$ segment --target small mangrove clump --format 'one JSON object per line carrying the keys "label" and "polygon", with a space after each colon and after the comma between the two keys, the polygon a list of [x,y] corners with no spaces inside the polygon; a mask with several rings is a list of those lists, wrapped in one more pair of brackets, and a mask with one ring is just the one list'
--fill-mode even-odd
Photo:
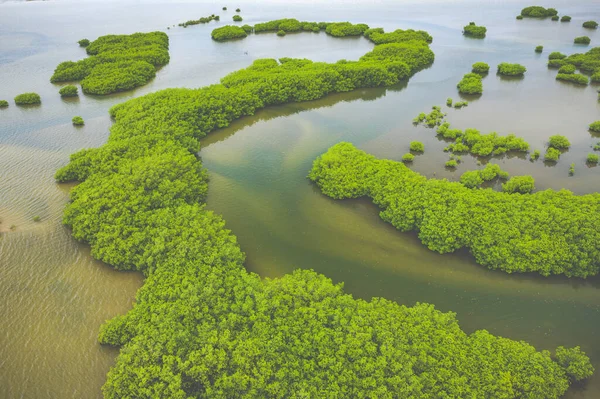
{"label": "small mangrove clump", "polygon": [[453,99],[451,98],[447,98],[446,103],[446,104],[448,107],[452,107],[453,103]]}
{"label": "small mangrove clump", "polygon": [[572,176],[574,175],[575,171],[575,165],[576,164],[572,163],[570,165],[569,171],[569,175]]}
{"label": "small mangrove clump", "polygon": [[599,120],[590,124],[588,128],[589,128],[590,131],[595,132],[600,132],[600,120]]}
{"label": "small mangrove clump", "polygon": [[77,86],[73,85],[69,85],[62,87],[59,91],[60,96],[63,97],[74,97],[78,96],[78,90]]}
{"label": "small mangrove clump", "polygon": [[540,159],[539,158],[541,154],[539,150],[535,150],[531,153],[530,158],[530,160],[534,161],[538,159]]}
{"label": "small mangrove clump", "polygon": [[561,66],[558,71],[559,74],[571,74],[575,73],[576,69],[575,65],[567,64],[562,66]]}
{"label": "small mangrove clump", "polygon": [[235,11],[239,13],[240,11],[241,13],[241,9],[239,8],[238,7]]}
{"label": "small mangrove clump", "polygon": [[521,15],[517,15],[516,18],[518,20],[522,20],[523,18],[523,16]]}
{"label": "small mangrove clump", "polygon": [[536,45],[535,52],[538,53],[542,53],[543,51],[543,46],[541,45],[537,46]]}
{"label": "small mangrove clump", "polygon": [[82,117],[80,116],[74,116],[72,119],[73,126],[74,125],[79,126],[84,125],[84,121]]}
{"label": "small mangrove clump", "polygon": [[459,92],[465,94],[482,94],[483,90],[482,79],[481,75],[474,73],[469,73],[464,75],[462,79],[457,85]]}
{"label": "small mangrove clump", "polygon": [[455,101],[454,108],[459,109],[463,107],[469,106],[468,105],[468,101],[463,101],[465,100],[456,102]]}
{"label": "small mangrove clump", "polygon": [[509,179],[506,183],[502,184],[502,191],[509,193],[515,193],[528,194],[532,192],[535,188],[535,181],[532,176],[526,175],[528,176],[514,176]]}
{"label": "small mangrove clump", "polygon": [[566,15],[565,15],[561,17],[560,21],[563,22],[569,22],[571,21],[571,17]]}
{"label": "small mangrove clump", "polygon": [[546,8],[539,6],[530,6],[522,9],[521,16],[525,17],[534,18],[541,18],[552,17],[558,15],[558,11],[553,8]]}
{"label": "small mangrove clump", "polygon": [[365,24],[353,24],[349,22],[339,22],[337,23],[329,23],[325,31],[328,34],[335,37],[359,36],[363,35],[365,31],[369,30],[369,26]]}
{"label": "small mangrove clump", "polygon": [[522,65],[518,64],[504,63],[505,62],[498,64],[497,72],[499,75],[510,76],[517,76],[522,75],[526,72],[526,68]]}
{"label": "small mangrove clump", "polygon": [[559,21],[559,16],[557,15],[553,16],[551,18],[552,21]]}
{"label": "small mangrove clump", "polygon": [[446,114],[442,112],[440,106],[432,106],[432,110],[429,114],[421,113],[414,119],[413,118],[413,122],[416,126],[420,123],[425,123],[428,127],[432,128],[435,126],[441,125]]}
{"label": "small mangrove clump", "polygon": [[567,57],[565,54],[558,52],[553,52],[549,54],[548,59],[550,60],[559,59],[563,59]]}
{"label": "small mangrove clump", "polygon": [[276,33],[278,34],[276,35],[281,37],[286,35],[286,32],[282,30],[280,30]]}
{"label": "small mangrove clump", "polygon": [[558,161],[559,157],[560,157],[561,153],[560,151],[552,147],[549,147],[546,152],[544,158],[545,161],[554,162]]}
{"label": "small mangrove clump", "polygon": [[180,23],[177,25],[186,28],[187,26],[194,25],[203,24],[211,22],[212,20],[219,21],[220,17],[213,14],[208,17],[202,17],[196,20],[189,20],[183,23]]}
{"label": "small mangrove clump", "polygon": [[211,34],[212,39],[218,41],[223,41],[243,38],[247,37],[247,33],[242,27],[230,25],[227,25],[222,27],[214,29]]}
{"label": "small mangrove clump", "polygon": [[81,47],[85,47],[89,46],[90,42],[90,40],[86,39],[82,39],[78,41],[79,46]]}
{"label": "small mangrove clump", "polygon": [[244,19],[239,15],[234,15],[233,17],[233,21],[236,22],[240,22]]}
{"label": "small mangrove clump", "polygon": [[570,146],[570,142],[565,136],[559,135],[554,135],[549,138],[548,144],[550,148],[551,147],[557,149],[568,149]]}
{"label": "small mangrove clump", "polygon": [[411,162],[413,161],[415,157],[414,155],[410,153],[407,153],[402,156],[402,161],[405,162]]}
{"label": "small mangrove clump", "polygon": [[456,168],[458,165],[458,161],[455,159],[449,159],[445,164],[446,167],[449,168]]}
{"label": "small mangrove clump", "polygon": [[502,179],[508,179],[509,175],[508,172],[502,170],[499,165],[492,163],[488,163],[482,170],[468,171],[462,174],[460,178],[460,183],[469,188],[476,188],[480,186],[485,181],[492,181],[498,177]]}
{"label": "small mangrove clump", "polygon": [[556,80],[566,81],[569,82],[574,83],[578,85],[586,85],[589,83],[589,79],[586,75],[573,73],[560,73],[556,75]]}
{"label": "small mangrove clump", "polygon": [[0,100],[0,108],[5,108],[9,106],[9,104],[7,100]]}
{"label": "small mangrove clump", "polygon": [[30,93],[25,93],[17,95],[14,99],[16,105],[28,105],[39,104],[41,103],[41,99],[39,95],[37,93],[29,92]]}
{"label": "small mangrove clump", "polygon": [[593,29],[597,29],[598,25],[598,22],[594,21],[587,21],[582,24],[582,25],[584,28]]}
{"label": "small mangrove clump", "polygon": [[488,73],[490,68],[488,64],[484,62],[477,62],[472,65],[472,71],[473,73],[484,74]]}
{"label": "small mangrove clump", "polygon": [[582,36],[580,37],[576,37],[574,40],[574,44],[578,44],[589,45],[591,41],[591,39],[587,36]]}
{"label": "small mangrove clump", "polygon": [[410,144],[410,151],[417,152],[424,152],[424,145],[422,142],[416,141],[412,141]]}
{"label": "small mangrove clump", "polygon": [[242,29],[248,34],[252,33],[253,29],[253,26],[246,24],[242,26]]}
{"label": "small mangrove clump", "polygon": [[483,26],[477,26],[474,22],[470,22],[469,25],[464,26],[463,31],[463,35],[472,37],[477,38],[485,38],[487,30],[487,28]]}
{"label": "small mangrove clump", "polygon": [[587,163],[592,164],[598,164],[600,158],[597,154],[590,153],[587,157]]}
{"label": "small mangrove clump", "polygon": [[227,7],[223,7],[222,10],[225,11],[227,10]]}

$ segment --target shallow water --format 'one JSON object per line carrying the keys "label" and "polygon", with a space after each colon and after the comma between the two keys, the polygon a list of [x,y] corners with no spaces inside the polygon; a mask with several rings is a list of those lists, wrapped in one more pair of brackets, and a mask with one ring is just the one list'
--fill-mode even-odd
{"label": "shallow water", "polygon": [[[517,134],[541,151],[548,136],[562,133],[574,144],[554,167],[512,156],[495,159],[509,174],[533,174],[538,189],[566,187],[579,193],[600,191],[600,168],[587,168],[584,157],[600,139],[587,132],[587,124],[600,118],[596,86],[581,88],[554,81],[555,72],[545,68],[547,53],[584,51],[571,44],[573,37],[586,34],[600,44],[600,34],[581,29],[583,19],[600,19],[600,5],[588,1],[552,2],[559,12],[574,17],[571,23],[513,19],[525,2],[498,2],[484,7],[466,2],[415,4],[384,1],[376,4],[329,3],[325,5],[310,2],[290,4],[239,2],[226,13],[218,6],[193,2],[0,2],[0,99],[11,99],[21,92],[36,91],[43,97],[41,107],[0,109],[0,316],[4,322],[0,334],[0,398],[101,397],[100,388],[117,352],[96,344],[97,329],[105,319],[127,312],[143,279],[136,273],[120,273],[90,258],[87,246],[75,242],[60,222],[69,187],[55,184],[51,176],[77,149],[102,145],[109,133],[108,107],[132,97],[169,87],[198,87],[213,83],[227,73],[249,65],[254,58],[294,56],[323,61],[358,58],[373,47],[366,39],[334,39],[323,34],[259,35],[231,43],[214,43],[209,36],[216,23],[169,29],[171,61],[150,84],[130,92],[100,98],[80,95],[79,100],[62,101],[48,79],[58,62],[86,56],[75,42],[84,37],[92,39],[102,34],[160,30],[186,20],[217,13],[225,25],[239,4],[246,24],[288,16],[308,20],[351,20],[389,29],[404,28],[427,29],[434,37],[435,64],[400,86],[333,95],[318,101],[275,107],[236,122],[204,139],[201,155],[211,177],[208,206],[223,216],[248,255],[247,268],[264,276],[279,276],[299,267],[312,268],[345,285],[347,291],[358,297],[382,296],[408,305],[428,301],[445,311],[454,311],[467,331],[484,328],[493,333],[530,342],[540,349],[580,344],[600,369],[600,310],[599,279],[573,280],[492,272],[474,264],[469,254],[439,255],[425,249],[414,235],[401,233],[379,219],[377,208],[365,200],[335,201],[325,197],[305,179],[313,159],[338,141],[349,141],[381,158],[400,159],[413,139],[425,142],[426,151],[414,161],[412,168],[428,176],[454,178],[477,165],[469,155],[455,172],[444,170],[446,143],[437,139],[433,130],[411,125],[412,118],[449,98],[459,99],[455,86],[473,62],[520,62],[529,68],[523,80],[503,80],[492,73],[484,79],[484,94],[462,110],[446,109],[452,126]],[[460,34],[462,26],[472,20],[489,27],[486,40],[466,39]],[[600,378],[569,391],[570,398],[600,397]],[[83,128],[74,128],[69,120],[79,114],[87,121]],[[532,51],[540,43],[546,48],[541,56]],[[576,164],[575,177],[567,176],[571,162]]]}

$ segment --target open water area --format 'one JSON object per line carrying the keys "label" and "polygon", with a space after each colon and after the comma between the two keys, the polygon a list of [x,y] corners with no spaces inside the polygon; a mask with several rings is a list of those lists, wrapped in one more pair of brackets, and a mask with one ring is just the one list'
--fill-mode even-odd
{"label": "open water area", "polygon": [[[457,180],[464,171],[477,168],[477,159],[466,154],[455,171],[445,169],[445,145],[430,128],[413,126],[412,118],[436,105],[442,106],[452,127],[518,135],[543,153],[548,136],[562,133],[573,144],[554,166],[513,154],[490,159],[512,175],[530,174],[536,179],[536,190],[565,188],[580,194],[600,191],[600,167],[587,167],[585,159],[600,138],[587,131],[587,125],[600,118],[599,85],[581,87],[555,80],[556,71],[546,68],[547,55],[554,50],[569,54],[600,46],[600,32],[582,29],[583,20],[600,20],[600,3],[589,0],[551,1],[541,4],[573,17],[570,23],[514,18],[529,1],[471,1],[277,2],[133,1],[54,1],[0,2],[0,98],[12,103],[0,115],[0,398],[102,398],[101,387],[118,351],[97,344],[98,329],[105,320],[128,311],[143,280],[141,274],[118,272],[91,257],[89,246],[76,242],[60,221],[72,185],[56,184],[52,175],[79,149],[100,146],[106,141],[112,122],[107,111],[112,105],[168,87],[204,87],[260,58],[296,57],[319,61],[356,60],[374,47],[364,38],[337,39],[321,33],[251,35],[244,40],[222,43],[211,41],[210,30],[229,23],[239,6],[245,25],[287,17],[310,21],[347,21],[391,29],[426,29],[433,37],[434,64],[400,85],[331,95],[321,100],[270,107],[203,138],[200,155],[210,175],[208,207],[223,216],[247,255],[246,268],[264,277],[279,277],[297,268],[309,268],[345,284],[345,290],[360,298],[384,297],[409,306],[419,302],[434,303],[439,310],[455,312],[464,331],[485,329],[497,335],[532,343],[538,350],[580,345],[600,371],[600,278],[574,279],[496,272],[478,266],[467,252],[439,256],[422,245],[414,233],[401,233],[379,218],[378,209],[366,199],[338,201],[325,197],[305,178],[314,159],[334,144],[345,140],[378,157],[399,160],[414,139],[425,143],[425,154],[417,156],[411,168],[427,176]],[[58,63],[87,56],[76,40],[108,34],[125,34],[161,30],[169,34],[171,60],[149,84],[132,91],[103,97],[83,95],[63,101],[49,79]],[[483,79],[484,93],[461,109],[445,107],[446,98],[461,99],[455,85],[477,60],[489,63],[493,70]],[[568,390],[567,399],[600,398],[599,370],[589,381]],[[523,79],[502,79],[494,73],[499,62],[523,63],[528,69]],[[19,93],[34,91],[42,96],[41,106],[17,107],[11,99]],[[462,27],[472,21],[488,28],[487,38],[480,40],[463,37]],[[222,21],[182,28],[176,24],[215,13]],[[573,37],[589,35],[591,46],[574,46]],[[74,127],[70,121],[77,114],[87,121],[84,127]],[[543,54],[533,52],[536,45],[544,45]],[[576,164],[574,177],[568,173],[570,163]]]}

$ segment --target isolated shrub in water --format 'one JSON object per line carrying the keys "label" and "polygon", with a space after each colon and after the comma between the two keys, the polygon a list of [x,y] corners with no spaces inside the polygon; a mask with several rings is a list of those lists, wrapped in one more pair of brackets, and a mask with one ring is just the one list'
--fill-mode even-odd
{"label": "isolated shrub in water", "polygon": [[483,74],[488,73],[490,68],[488,64],[484,62],[477,62],[472,65],[472,72],[475,73]]}
{"label": "isolated shrub in water", "polygon": [[560,21],[563,22],[569,22],[571,21],[571,17],[566,15],[565,15],[561,17]]}
{"label": "isolated shrub in water", "polygon": [[589,78],[585,75],[572,73],[574,74],[564,74],[558,73],[555,79],[559,80],[571,82],[580,85],[587,85],[589,82]]}
{"label": "isolated shrub in water", "polygon": [[600,158],[597,154],[590,153],[587,157],[587,163],[592,164],[596,164],[599,162],[599,158]]}
{"label": "isolated shrub in water", "polygon": [[521,16],[525,17],[538,18],[543,18],[556,16],[559,12],[553,8],[546,8],[539,6],[530,6],[522,9]]}
{"label": "isolated shrub in water", "polygon": [[463,31],[464,36],[468,36],[476,38],[483,38],[486,36],[487,28],[483,26],[478,26],[473,22],[472,22],[468,25],[464,26]]}
{"label": "isolated shrub in water", "polygon": [[551,19],[553,21],[557,21],[559,20],[559,16],[555,15],[556,16],[552,16]]}
{"label": "isolated shrub in water", "polygon": [[548,144],[549,146],[550,147],[558,149],[568,149],[570,146],[570,142],[565,136],[559,135],[554,135],[549,138]]}
{"label": "isolated shrub in water", "polygon": [[535,189],[534,180],[533,176],[512,176],[506,183],[502,184],[502,191],[510,193],[517,193],[526,194],[530,193]]}
{"label": "isolated shrub in water", "polygon": [[598,23],[595,21],[585,21],[582,26],[585,28],[592,29],[596,29],[598,27]]}
{"label": "isolated shrub in water", "polygon": [[418,141],[412,141],[410,144],[410,150],[416,152],[424,152],[424,144]]}
{"label": "isolated shrub in water", "polygon": [[286,35],[286,32],[282,30],[280,30],[276,33],[278,34],[276,35],[281,37]]}
{"label": "isolated shrub in water", "polygon": [[239,15],[234,15],[233,17],[233,21],[236,22],[240,22],[244,19]]}
{"label": "isolated shrub in water", "polygon": [[517,15],[516,18],[518,20],[522,20],[523,18],[523,16],[521,15]]}
{"label": "isolated shrub in water", "polygon": [[25,105],[40,104],[41,100],[40,96],[36,93],[30,92],[28,93],[24,93],[16,96],[14,99],[16,105]]}
{"label": "isolated shrub in water", "polygon": [[543,49],[543,46],[539,45],[540,46],[536,46],[535,51],[537,53],[542,53]]}
{"label": "isolated shrub in water", "polygon": [[73,125],[78,125],[76,126],[84,125],[84,121],[82,117],[80,116],[76,116],[72,118],[72,121]]}
{"label": "isolated shrub in water", "polygon": [[593,132],[600,132],[600,120],[594,122],[589,125],[589,130]]}
{"label": "isolated shrub in water", "polygon": [[5,108],[9,106],[9,105],[8,101],[4,100],[0,100],[0,108]]}
{"label": "isolated shrub in water", "polygon": [[497,73],[501,75],[510,76],[514,76],[523,75],[526,71],[526,67],[523,66],[519,64],[504,63],[500,63],[498,66]]}
{"label": "isolated shrub in water", "polygon": [[81,47],[85,47],[89,46],[90,42],[88,39],[82,39],[78,41],[79,46]]}
{"label": "isolated shrub in water", "polygon": [[541,154],[539,150],[534,150],[532,154],[530,155],[530,159],[532,160],[536,160],[540,157],[540,153]]}
{"label": "isolated shrub in water", "polygon": [[415,157],[414,155],[410,153],[407,153],[402,156],[402,161],[405,162],[411,162],[413,161]]}
{"label": "isolated shrub in water", "polygon": [[239,8],[238,7],[235,11],[239,13],[240,11],[241,13],[241,9]]}
{"label": "isolated shrub in water", "polygon": [[72,85],[68,85],[63,87],[59,90],[59,94],[63,97],[73,97],[78,95],[78,89],[76,86]]}
{"label": "isolated shrub in water", "polygon": [[454,159],[449,159],[445,164],[446,167],[451,168],[456,168],[458,165],[458,161]]}
{"label": "isolated shrub in water", "polygon": [[247,33],[243,28],[238,26],[227,25],[222,27],[214,29],[211,33],[212,39],[219,41],[223,41],[243,38],[247,37]]}
{"label": "isolated shrub in water", "polygon": [[578,44],[589,45],[591,41],[591,39],[587,36],[582,36],[580,37],[576,37],[574,40],[574,44]]}
{"label": "isolated shrub in water", "polygon": [[451,107],[453,103],[453,99],[451,98],[447,98],[446,105],[449,107]]}
{"label": "isolated shrub in water", "polygon": [[460,93],[467,94],[481,94],[483,90],[482,79],[481,75],[474,73],[469,73],[464,75],[463,79],[456,85]]}

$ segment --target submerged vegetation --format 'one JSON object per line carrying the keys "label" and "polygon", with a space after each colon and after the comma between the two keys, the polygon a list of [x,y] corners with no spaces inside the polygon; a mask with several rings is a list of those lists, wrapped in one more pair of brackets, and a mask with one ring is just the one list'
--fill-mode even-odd
{"label": "submerged vegetation", "polygon": [[309,177],[316,182],[324,194],[337,199],[369,196],[381,209],[380,216],[402,231],[417,230],[421,241],[430,249],[440,253],[449,253],[464,247],[469,249],[478,263],[489,268],[511,272],[536,272],[546,276],[553,274],[582,277],[599,274],[600,231],[596,228],[600,220],[600,194],[577,196],[566,190],[548,190],[530,194],[509,194],[488,189],[472,190],[459,183],[427,178],[404,167],[401,163],[377,159],[357,149],[348,143],[341,143],[331,148],[315,161]]}
{"label": "submerged vegetation", "polygon": [[228,40],[244,38],[247,36],[247,32],[243,27],[230,25],[227,25],[222,27],[214,29],[211,34],[212,39],[219,41],[224,41]]}
{"label": "submerged vegetation", "polygon": [[78,89],[76,86],[72,85],[68,85],[63,87],[59,90],[59,93],[61,97],[74,97],[78,96]]}
{"label": "submerged vegetation", "polygon": [[482,94],[483,90],[482,79],[481,75],[477,73],[468,73],[463,76],[461,81],[456,85],[460,93],[467,94]]}
{"label": "submerged vegetation", "polygon": [[129,90],[147,83],[155,76],[156,68],[169,63],[168,36],[162,32],[151,32],[149,33],[136,33],[129,35],[111,35],[101,36],[86,47],[86,52],[90,56],[77,62],[69,61],[60,63],[56,68],[50,82],[81,81],[82,91],[86,93],[97,94],[108,94],[120,91]]}
{"label": "submerged vegetation", "polygon": [[555,16],[559,13],[555,8],[546,8],[539,6],[530,6],[522,9],[521,13],[520,15],[524,17],[537,18],[545,18]]}
{"label": "submerged vegetation", "polygon": [[483,26],[477,26],[474,22],[470,22],[468,25],[464,26],[463,31],[464,36],[468,36],[476,38],[485,38],[487,30],[487,28]]}
{"label": "submerged vegetation", "polygon": [[526,72],[526,68],[519,64],[504,63],[504,62],[499,64],[497,68],[497,72],[499,75],[510,76],[518,76],[522,75]]}
{"label": "submerged vegetation", "polygon": [[219,22],[220,18],[220,17],[214,14],[211,15],[207,17],[202,17],[196,20],[189,20],[183,23],[180,23],[177,25],[185,28],[188,26],[208,23],[214,20]]}
{"label": "submerged vegetation", "polygon": [[16,105],[30,105],[41,104],[41,99],[38,93],[28,92],[28,93],[24,93],[17,95],[14,99]]}

